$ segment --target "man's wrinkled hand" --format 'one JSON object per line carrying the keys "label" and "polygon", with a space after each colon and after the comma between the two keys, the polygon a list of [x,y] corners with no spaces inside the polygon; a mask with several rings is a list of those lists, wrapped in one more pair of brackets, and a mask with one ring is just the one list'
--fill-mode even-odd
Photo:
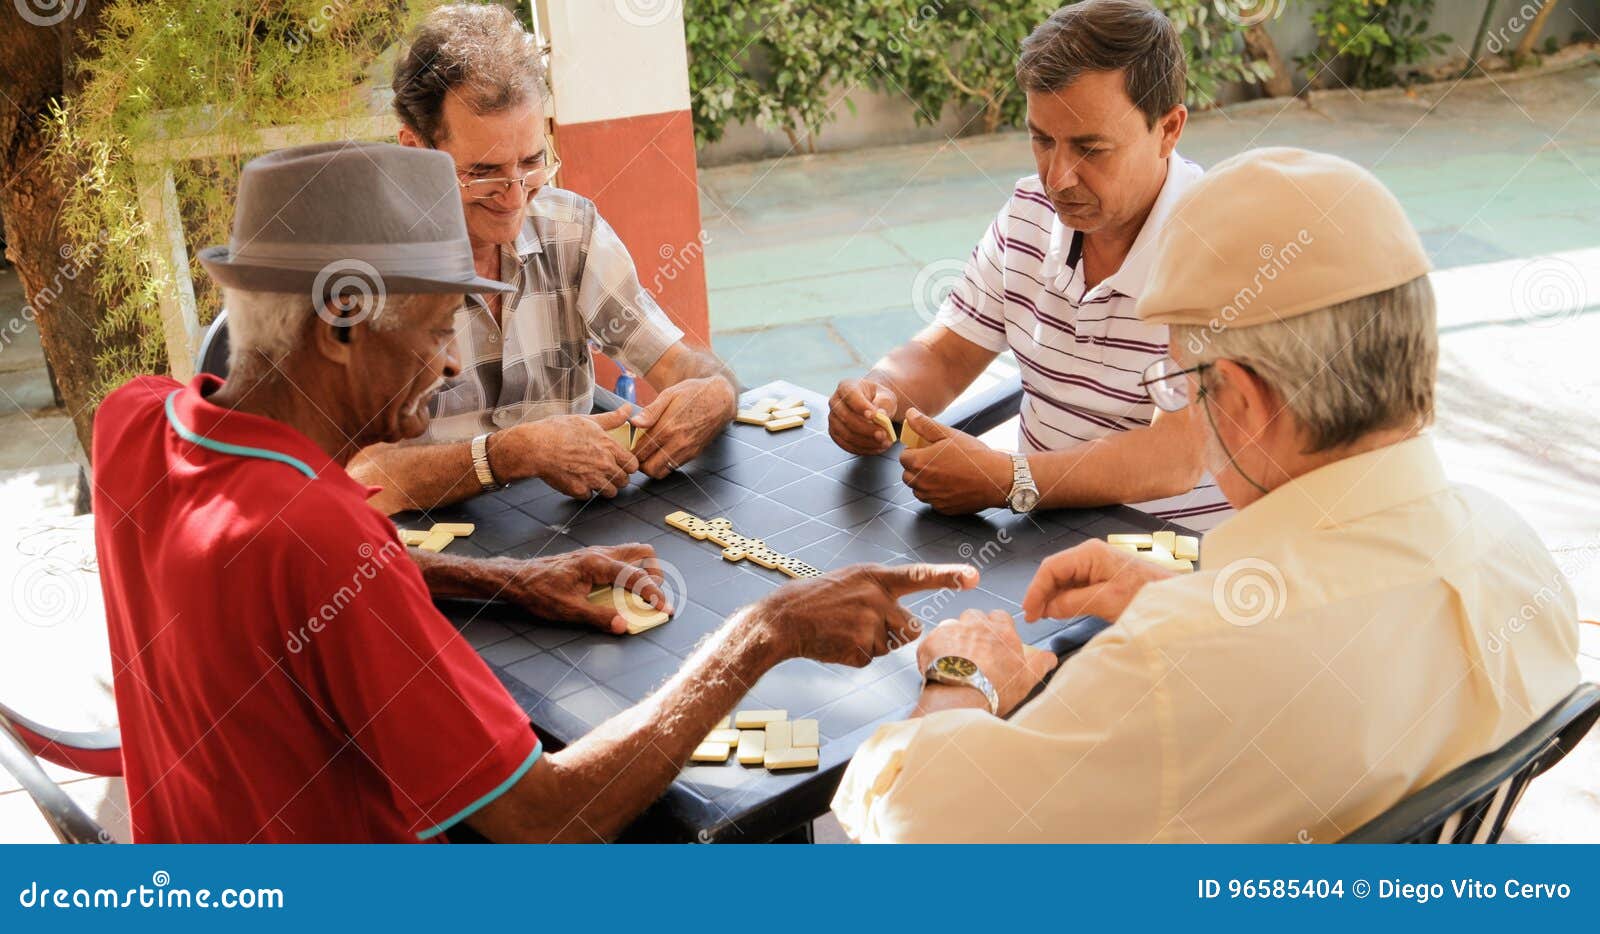
{"label": "man's wrinkled hand", "polygon": [[[507,450],[528,464],[529,468],[524,475],[537,476],[554,489],[570,497],[583,500],[595,495],[611,498],[627,486],[631,475],[639,466],[635,456],[606,433],[627,422],[630,409],[626,406],[619,410],[592,416],[586,415],[561,416],[523,425],[491,436],[490,458],[492,463]],[[505,442],[498,441],[502,435],[511,436]]]}
{"label": "man's wrinkled hand", "polygon": [[1056,667],[1057,659],[1053,652],[1025,645],[1017,633],[1010,615],[1000,609],[986,613],[970,609],[963,612],[958,620],[947,621],[931,629],[918,647],[918,668],[924,672],[932,662],[943,656],[955,656],[972,661],[995,688],[1000,700],[998,715],[1005,716],[1017,707],[1040,682]]}
{"label": "man's wrinkled hand", "polygon": [[627,623],[612,604],[595,605],[588,602],[589,593],[604,586],[636,593],[657,610],[673,611],[662,585],[663,579],[652,548],[641,543],[614,546],[592,547],[558,555],[526,559],[506,559],[507,579],[500,596],[542,619],[587,624],[601,631],[620,634],[626,631]]}
{"label": "man's wrinkled hand", "polygon": [[1023,604],[1025,618],[1030,622],[1043,618],[1062,619],[1088,614],[1115,622],[1142,588],[1149,583],[1168,579],[1177,575],[1125,550],[1115,548],[1103,541],[1091,540],[1051,556],[1044,561],[1027,589]]}
{"label": "man's wrinkled hand", "polygon": [[737,394],[727,380],[714,376],[684,380],[663,390],[652,403],[631,419],[636,429],[646,430],[633,451],[644,473],[653,478],[659,479],[691,461],[724,429],[736,412]]}
{"label": "man's wrinkled hand", "polygon": [[759,624],[766,626],[785,657],[799,657],[860,667],[877,657],[915,640],[921,634],[921,624],[898,603],[901,597],[928,590],[966,590],[978,586],[978,570],[968,565],[927,565],[886,566],[859,563],[820,577],[796,580],[779,588],[750,608]]}
{"label": "man's wrinkled hand", "polygon": [[905,423],[927,442],[923,447],[903,450],[900,459],[904,471],[902,479],[918,499],[945,515],[965,515],[1006,504],[1012,484],[1013,468],[1010,456],[987,446],[977,438],[934,421],[913,408],[908,410]]}
{"label": "man's wrinkled hand", "polygon": [[875,413],[882,412],[894,419],[899,405],[897,397],[891,389],[869,378],[841,381],[829,401],[829,435],[842,450],[859,455],[876,455],[887,451],[894,443],[887,432],[874,418]]}

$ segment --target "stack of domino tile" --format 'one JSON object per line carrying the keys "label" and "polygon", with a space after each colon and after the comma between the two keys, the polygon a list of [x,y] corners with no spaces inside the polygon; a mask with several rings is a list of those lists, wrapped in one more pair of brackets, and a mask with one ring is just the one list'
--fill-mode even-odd
{"label": "stack of domino tile", "polygon": [[436,523],[429,531],[413,530],[400,530],[399,535],[404,545],[432,552],[440,552],[458,537],[470,536],[475,530],[474,523]]}
{"label": "stack of domino tile", "polygon": [[1178,535],[1170,530],[1151,533],[1117,533],[1109,535],[1107,540],[1110,545],[1132,552],[1168,570],[1183,572],[1193,572],[1194,562],[1199,559],[1199,541],[1198,537]]}
{"label": "stack of domino tile", "polygon": [[788,720],[785,710],[747,710],[738,712],[733,718],[724,718],[691,755],[691,763],[726,763],[731,756],[745,766],[761,766],[771,771],[818,767],[819,761],[820,736],[818,721],[814,719]]}
{"label": "stack of domino tile", "polygon": [[748,407],[738,410],[735,420],[740,423],[763,426],[770,432],[777,432],[801,426],[811,413],[803,398],[797,397],[784,398],[766,397]]}

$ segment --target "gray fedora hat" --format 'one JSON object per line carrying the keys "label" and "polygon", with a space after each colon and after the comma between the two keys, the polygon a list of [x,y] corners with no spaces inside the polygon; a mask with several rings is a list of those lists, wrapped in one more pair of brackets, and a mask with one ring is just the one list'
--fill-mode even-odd
{"label": "gray fedora hat", "polygon": [[254,159],[245,166],[239,182],[230,244],[202,249],[198,256],[206,271],[222,286],[250,291],[307,292],[319,303],[348,288],[392,294],[512,292],[511,286],[476,275],[452,158],[438,151],[380,143],[346,141],[283,149]]}

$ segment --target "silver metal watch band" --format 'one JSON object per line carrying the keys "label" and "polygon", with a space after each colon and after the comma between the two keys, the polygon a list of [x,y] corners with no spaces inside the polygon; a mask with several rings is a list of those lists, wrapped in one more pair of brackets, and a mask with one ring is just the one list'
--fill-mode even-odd
{"label": "silver metal watch band", "polygon": [[997,691],[990,680],[979,670],[969,677],[962,678],[952,677],[939,670],[936,662],[924,670],[924,682],[929,682],[974,688],[984,695],[992,715],[999,716],[1000,699]]}

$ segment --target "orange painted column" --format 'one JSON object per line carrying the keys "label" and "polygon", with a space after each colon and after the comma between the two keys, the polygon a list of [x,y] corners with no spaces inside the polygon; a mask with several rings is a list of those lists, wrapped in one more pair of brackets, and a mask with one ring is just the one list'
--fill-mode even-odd
{"label": "orange painted column", "polygon": [[[551,82],[557,149],[562,162],[560,185],[592,199],[629,249],[643,285],[694,343],[709,346],[708,304],[688,74],[681,4],[670,0],[542,0],[540,21],[551,45]],[[606,359],[597,360],[597,377],[608,389],[614,385],[618,369]],[[652,395],[640,380],[640,401]]]}

